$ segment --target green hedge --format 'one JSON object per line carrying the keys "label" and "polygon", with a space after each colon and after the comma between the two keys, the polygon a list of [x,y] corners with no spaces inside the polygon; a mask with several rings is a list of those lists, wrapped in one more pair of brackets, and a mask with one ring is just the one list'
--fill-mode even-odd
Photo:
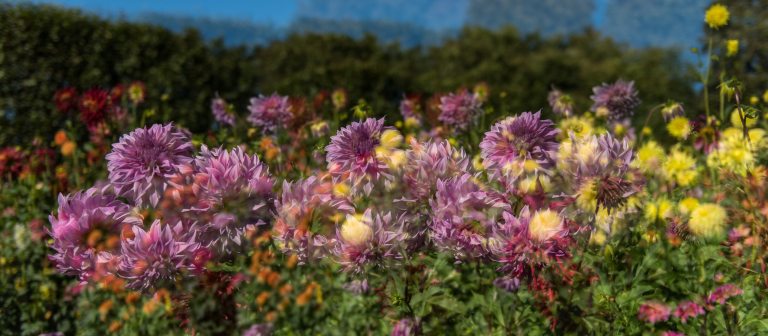
{"label": "green hedge", "polygon": [[[194,29],[178,35],[152,25],[109,21],[77,11],[45,6],[4,4],[0,6],[0,111],[4,112],[0,122],[0,145],[28,143],[35,136],[50,138],[64,118],[55,112],[52,98],[55,91],[64,86],[73,86],[82,91],[95,86],[109,86],[134,80],[144,80],[149,91],[147,106],[156,106],[163,97],[168,100],[163,104],[174,109],[163,116],[198,132],[206,131],[211,123],[209,100],[217,92],[236,105],[243,115],[249,97],[274,91],[292,95],[312,95],[318,92],[343,87],[349,92],[352,102],[364,97],[378,114],[397,114],[397,101],[406,93],[421,91],[425,94],[450,91],[462,86],[470,87],[482,81],[489,85],[493,94],[491,104],[509,112],[546,108],[546,92],[553,86],[586,97],[593,85],[619,78],[636,80],[646,108],[665,101],[667,97],[681,97],[684,102],[693,101],[694,90],[686,83],[687,68],[675,52],[661,49],[631,50],[589,31],[570,37],[542,38],[536,35],[522,37],[511,28],[495,32],[481,29],[467,29],[441,45],[424,49],[405,49],[393,44],[382,44],[371,36],[359,39],[327,34],[294,35],[266,46],[226,48],[221,41],[206,42]],[[580,101],[580,108],[588,108],[590,102]],[[507,93],[502,102],[501,92]]]}

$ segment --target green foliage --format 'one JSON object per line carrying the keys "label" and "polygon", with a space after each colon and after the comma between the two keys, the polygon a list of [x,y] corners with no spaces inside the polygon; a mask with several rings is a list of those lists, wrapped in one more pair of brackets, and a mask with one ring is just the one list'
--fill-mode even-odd
{"label": "green foliage", "polygon": [[[204,132],[211,123],[210,100],[217,92],[236,106],[239,114],[243,116],[250,97],[275,91],[284,94],[308,96],[342,87],[347,90],[351,101],[365,99],[377,114],[398,118],[397,103],[405,93],[422,93],[427,96],[435,92],[452,91],[462,86],[470,87],[482,81],[489,85],[495,110],[514,111],[537,110],[546,106],[546,92],[553,86],[585,98],[595,83],[623,78],[635,80],[645,103],[639,115],[672,95],[685,104],[693,99],[693,90],[685,82],[687,71],[675,53],[659,49],[632,50],[603,38],[591,31],[565,38],[522,37],[512,29],[493,32],[481,29],[467,29],[443,44],[422,50],[382,44],[370,36],[359,39],[328,34],[293,35],[263,47],[225,47],[221,42],[207,43],[193,30],[178,35],[152,25],[105,21],[76,11],[40,6],[0,5],[0,108],[3,112],[0,125],[5,131],[0,136],[1,144],[26,143],[36,136],[48,141],[65,118],[54,111],[52,97],[57,89],[68,85],[83,91],[92,87],[141,80],[150,88],[145,106],[174,106],[160,114],[161,120],[177,122],[195,132]],[[590,104],[584,98],[576,107],[585,111]]]}

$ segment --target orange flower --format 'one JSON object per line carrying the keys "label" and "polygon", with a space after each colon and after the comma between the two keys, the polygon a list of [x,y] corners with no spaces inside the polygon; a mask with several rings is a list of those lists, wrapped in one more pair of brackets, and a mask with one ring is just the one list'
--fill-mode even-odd
{"label": "orange flower", "polygon": [[106,300],[99,306],[98,311],[100,315],[101,320],[104,321],[106,318],[106,316],[114,305],[114,303],[111,299],[107,299],[109,300]]}
{"label": "orange flower", "polygon": [[74,152],[76,148],[76,144],[72,141],[67,141],[61,145],[61,154],[66,157],[67,157],[71,156]]}
{"label": "orange flower", "polygon": [[286,265],[288,269],[293,269],[297,264],[298,260],[298,256],[294,254],[292,255],[290,255],[286,262]]}
{"label": "orange flower", "polygon": [[126,304],[132,305],[138,301],[141,297],[141,294],[138,292],[131,292],[126,295],[125,300]]}
{"label": "orange flower", "polygon": [[113,321],[109,326],[108,330],[110,331],[108,332],[116,332],[121,329],[122,325],[120,321]]}
{"label": "orange flower", "polygon": [[289,294],[292,290],[293,289],[292,285],[288,284],[282,285],[279,291],[281,295],[285,296]]}
{"label": "orange flower", "polygon": [[267,291],[260,293],[256,300],[257,303],[260,307],[264,305],[269,298],[269,292],[265,292]]}
{"label": "orange flower", "polygon": [[62,130],[60,130],[55,134],[54,138],[54,142],[57,146],[61,146],[62,145],[69,140],[68,139],[66,132]]}

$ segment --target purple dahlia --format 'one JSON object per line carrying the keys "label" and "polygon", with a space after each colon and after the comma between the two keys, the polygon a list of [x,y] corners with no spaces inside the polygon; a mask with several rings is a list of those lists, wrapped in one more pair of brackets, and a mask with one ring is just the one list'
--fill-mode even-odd
{"label": "purple dahlia", "polygon": [[596,206],[605,208],[609,210],[616,208],[624,204],[627,198],[639,190],[641,181],[637,180],[633,175],[630,166],[633,156],[633,151],[626,140],[619,141],[610,134],[599,136],[593,136],[580,140],[572,139],[572,151],[569,155],[568,169],[575,178],[577,186],[583,195],[594,194]]}
{"label": "purple dahlia", "polygon": [[452,254],[458,262],[467,259],[486,257],[487,253],[487,240],[485,234],[490,232],[496,221],[496,213],[508,206],[493,194],[482,190],[472,179],[472,175],[468,174],[463,175],[445,180],[438,180],[435,198],[429,202],[433,212],[429,221],[430,237],[438,249]]}
{"label": "purple dahlia", "polygon": [[637,91],[634,85],[634,81],[627,82],[622,80],[619,80],[613,84],[605,84],[593,88],[594,94],[590,97],[594,102],[591,110],[600,114],[604,108],[609,120],[619,120],[631,118],[635,108],[639,107],[640,102]]}
{"label": "purple dahlia", "polygon": [[573,115],[574,111],[574,103],[572,98],[568,95],[564,94],[560,91],[556,89],[551,90],[547,96],[548,102],[554,113],[561,115],[565,117],[569,117]]}
{"label": "purple dahlia", "polygon": [[178,172],[179,166],[191,163],[193,148],[192,144],[187,133],[178,129],[171,124],[162,125],[156,124],[148,128],[139,128],[128,134],[121,137],[118,143],[113,144],[112,151],[106,156],[109,179],[119,196],[126,196],[138,206],[148,205],[156,206],[168,185],[168,179]]}
{"label": "purple dahlia", "polygon": [[384,267],[386,261],[402,259],[400,244],[405,238],[403,230],[405,216],[395,217],[390,213],[380,214],[373,214],[369,208],[363,215],[347,215],[346,221],[337,229],[333,252],[337,257],[340,264],[348,271],[360,273],[367,267],[379,268]]}
{"label": "purple dahlia", "polygon": [[247,119],[250,123],[257,127],[261,128],[264,133],[273,133],[279,128],[285,128],[291,120],[293,116],[291,110],[291,106],[289,101],[289,97],[273,94],[267,97],[261,95],[257,98],[251,98],[249,107],[250,113]]}
{"label": "purple dahlia", "polygon": [[399,107],[400,112],[403,118],[403,119],[414,118],[418,118],[419,102],[417,97],[404,97],[401,101]]}
{"label": "purple dahlia", "polygon": [[449,126],[459,130],[466,130],[470,125],[475,117],[479,116],[482,112],[481,103],[475,95],[466,90],[463,90],[455,94],[452,93],[446,96],[441,97],[439,106],[440,112],[438,120]]}
{"label": "purple dahlia", "polygon": [[200,250],[200,245],[194,242],[194,234],[185,231],[180,222],[173,226],[154,220],[148,232],[139,226],[132,227],[134,236],[122,244],[122,256],[120,266],[120,275],[126,279],[128,288],[136,290],[148,291],[176,280],[187,271],[196,271],[199,264],[195,263],[195,258]]}
{"label": "purple dahlia", "polygon": [[284,253],[294,254],[298,256],[300,264],[327,255],[329,246],[329,237],[333,235],[333,228],[345,215],[354,212],[352,205],[347,199],[338,197],[333,194],[333,184],[312,176],[306,179],[293,182],[283,181],[282,194],[278,201],[274,229],[274,237]]}
{"label": "purple dahlia", "polygon": [[551,168],[554,164],[554,158],[558,148],[557,136],[559,132],[551,120],[541,120],[541,113],[525,112],[518,116],[510,117],[492,126],[491,130],[487,132],[480,146],[484,166],[493,177],[507,177],[511,180],[515,180],[527,169],[539,170]]}
{"label": "purple dahlia", "polygon": [[[489,245],[493,259],[501,264],[498,271],[505,275],[495,281],[496,285],[509,291],[516,290],[523,280],[531,280],[536,276],[535,272],[547,264],[560,261],[569,257],[568,253],[570,238],[568,229],[562,226],[552,228],[542,227],[534,228],[540,237],[542,230],[551,230],[542,240],[537,236],[532,236],[531,227],[532,215],[527,206],[522,209],[517,217],[506,211],[502,214],[502,221],[494,229]],[[546,223],[534,223],[540,226],[546,226]]]}
{"label": "purple dahlia", "polygon": [[355,122],[339,130],[336,135],[332,136],[330,144],[326,147],[328,168],[335,180],[349,180],[354,187],[365,180],[365,191],[369,193],[373,185],[369,182],[378,180],[382,176],[389,177],[387,164],[377,157],[376,150],[380,143],[381,134],[384,129],[384,119],[369,118],[362,122]]}
{"label": "purple dahlia", "polygon": [[419,334],[419,326],[417,321],[411,318],[405,318],[396,322],[390,335],[391,336],[411,336]]}
{"label": "purple dahlia", "polygon": [[406,189],[407,198],[426,202],[435,192],[436,184],[438,179],[446,180],[470,171],[469,160],[463,150],[452,147],[448,141],[430,141],[423,144],[412,139],[411,144],[411,148],[406,151],[407,159],[403,172],[403,179]]}
{"label": "purple dahlia", "polygon": [[235,115],[230,111],[228,106],[225,100],[219,97],[217,97],[212,100],[211,107],[212,113],[216,121],[220,124],[224,126],[235,126]]}
{"label": "purple dahlia", "polygon": [[246,154],[242,147],[236,147],[229,151],[218,149],[210,150],[204,145],[196,162],[199,171],[194,180],[200,185],[201,204],[197,208],[207,214],[207,223],[201,228],[204,241],[207,247],[224,254],[229,254],[235,246],[242,246],[243,237],[246,231],[269,223],[273,215],[274,195],[272,191],[274,181],[268,173],[268,168],[259,160],[258,156]]}
{"label": "purple dahlia", "polygon": [[269,323],[264,323],[260,324],[254,324],[241,335],[245,336],[267,336],[272,335],[273,325]]}
{"label": "purple dahlia", "polygon": [[107,267],[114,255],[120,253],[121,243],[121,233],[125,227],[137,226],[141,224],[141,219],[133,215],[130,206],[121,202],[113,195],[105,195],[92,188],[84,192],[78,192],[69,196],[59,195],[58,200],[59,205],[57,216],[48,216],[52,226],[49,233],[53,239],[52,247],[56,252],[49,257],[56,265],[60,272],[69,275],[77,275],[81,281],[86,281],[98,271],[103,271],[102,266]]}

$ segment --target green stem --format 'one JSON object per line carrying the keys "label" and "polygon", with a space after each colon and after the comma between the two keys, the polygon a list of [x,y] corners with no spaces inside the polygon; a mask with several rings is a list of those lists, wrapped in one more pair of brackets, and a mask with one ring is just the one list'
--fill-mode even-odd
{"label": "green stem", "polygon": [[704,93],[705,111],[708,119],[710,115],[709,100],[709,79],[711,70],[712,56],[712,38],[710,38],[708,43],[707,60],[706,71],[702,81],[704,85]]}

